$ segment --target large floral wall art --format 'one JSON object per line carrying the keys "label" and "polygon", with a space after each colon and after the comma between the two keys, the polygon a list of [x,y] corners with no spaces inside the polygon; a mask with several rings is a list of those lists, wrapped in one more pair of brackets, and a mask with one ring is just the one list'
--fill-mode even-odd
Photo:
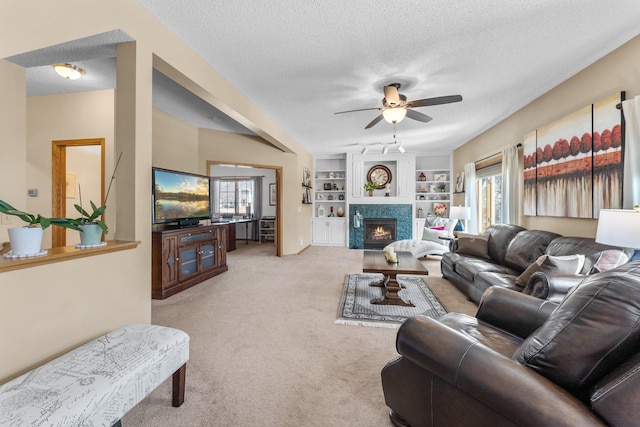
{"label": "large floral wall art", "polygon": [[583,108],[563,118],[526,135],[524,141],[524,186],[523,211],[525,215],[585,218],[597,218],[600,209],[620,209],[622,204],[623,160],[623,119],[621,111],[615,107],[624,97],[624,91],[610,96],[598,102]]}

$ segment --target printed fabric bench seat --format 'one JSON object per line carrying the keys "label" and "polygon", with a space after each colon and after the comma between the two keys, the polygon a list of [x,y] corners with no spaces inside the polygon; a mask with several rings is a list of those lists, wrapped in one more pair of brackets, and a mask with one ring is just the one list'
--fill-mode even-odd
{"label": "printed fabric bench seat", "polygon": [[189,355],[189,336],[184,332],[176,329],[154,325],[132,324],[110,332],[0,386],[0,425],[21,426],[105,426],[120,425],[121,417],[148,395],[160,384],[173,375],[173,406],[179,406],[183,403],[186,366]]}

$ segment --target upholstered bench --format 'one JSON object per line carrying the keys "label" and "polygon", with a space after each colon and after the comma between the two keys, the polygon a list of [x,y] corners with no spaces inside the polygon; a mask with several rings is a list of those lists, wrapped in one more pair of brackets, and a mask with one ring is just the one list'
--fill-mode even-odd
{"label": "upholstered bench", "polygon": [[71,351],[7,383],[0,386],[0,426],[105,426],[120,425],[121,417],[148,395],[159,385],[173,374],[173,406],[179,406],[183,403],[186,366],[189,355],[189,336],[181,330],[154,325],[134,324],[112,331]]}

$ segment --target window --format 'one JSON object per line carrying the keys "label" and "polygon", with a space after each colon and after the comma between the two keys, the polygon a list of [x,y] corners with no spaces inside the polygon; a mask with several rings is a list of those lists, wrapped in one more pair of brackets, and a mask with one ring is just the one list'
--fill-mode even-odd
{"label": "window", "polygon": [[245,178],[239,179],[230,179],[220,178],[219,205],[219,210],[220,214],[236,214],[249,215],[253,213],[252,201],[253,201],[254,184],[252,179]]}
{"label": "window", "polygon": [[502,167],[501,162],[478,170],[476,172],[476,183],[478,202],[478,228],[480,233],[484,232],[490,225],[502,223]]}

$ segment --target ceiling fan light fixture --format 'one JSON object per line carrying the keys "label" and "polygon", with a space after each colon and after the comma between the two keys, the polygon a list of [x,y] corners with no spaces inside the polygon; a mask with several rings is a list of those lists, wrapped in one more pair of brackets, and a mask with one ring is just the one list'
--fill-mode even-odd
{"label": "ceiling fan light fixture", "polygon": [[362,147],[361,154],[363,155],[367,154],[368,150],[368,149],[363,143],[363,149]]}
{"label": "ceiling fan light fixture", "polygon": [[74,80],[78,79],[85,74],[85,71],[79,67],[68,63],[60,63],[56,64],[51,65],[57,73],[61,76],[67,79]]}
{"label": "ceiling fan light fixture", "polygon": [[392,107],[386,108],[383,112],[383,116],[386,121],[390,123],[398,123],[403,120],[407,112],[406,108],[402,107]]}

